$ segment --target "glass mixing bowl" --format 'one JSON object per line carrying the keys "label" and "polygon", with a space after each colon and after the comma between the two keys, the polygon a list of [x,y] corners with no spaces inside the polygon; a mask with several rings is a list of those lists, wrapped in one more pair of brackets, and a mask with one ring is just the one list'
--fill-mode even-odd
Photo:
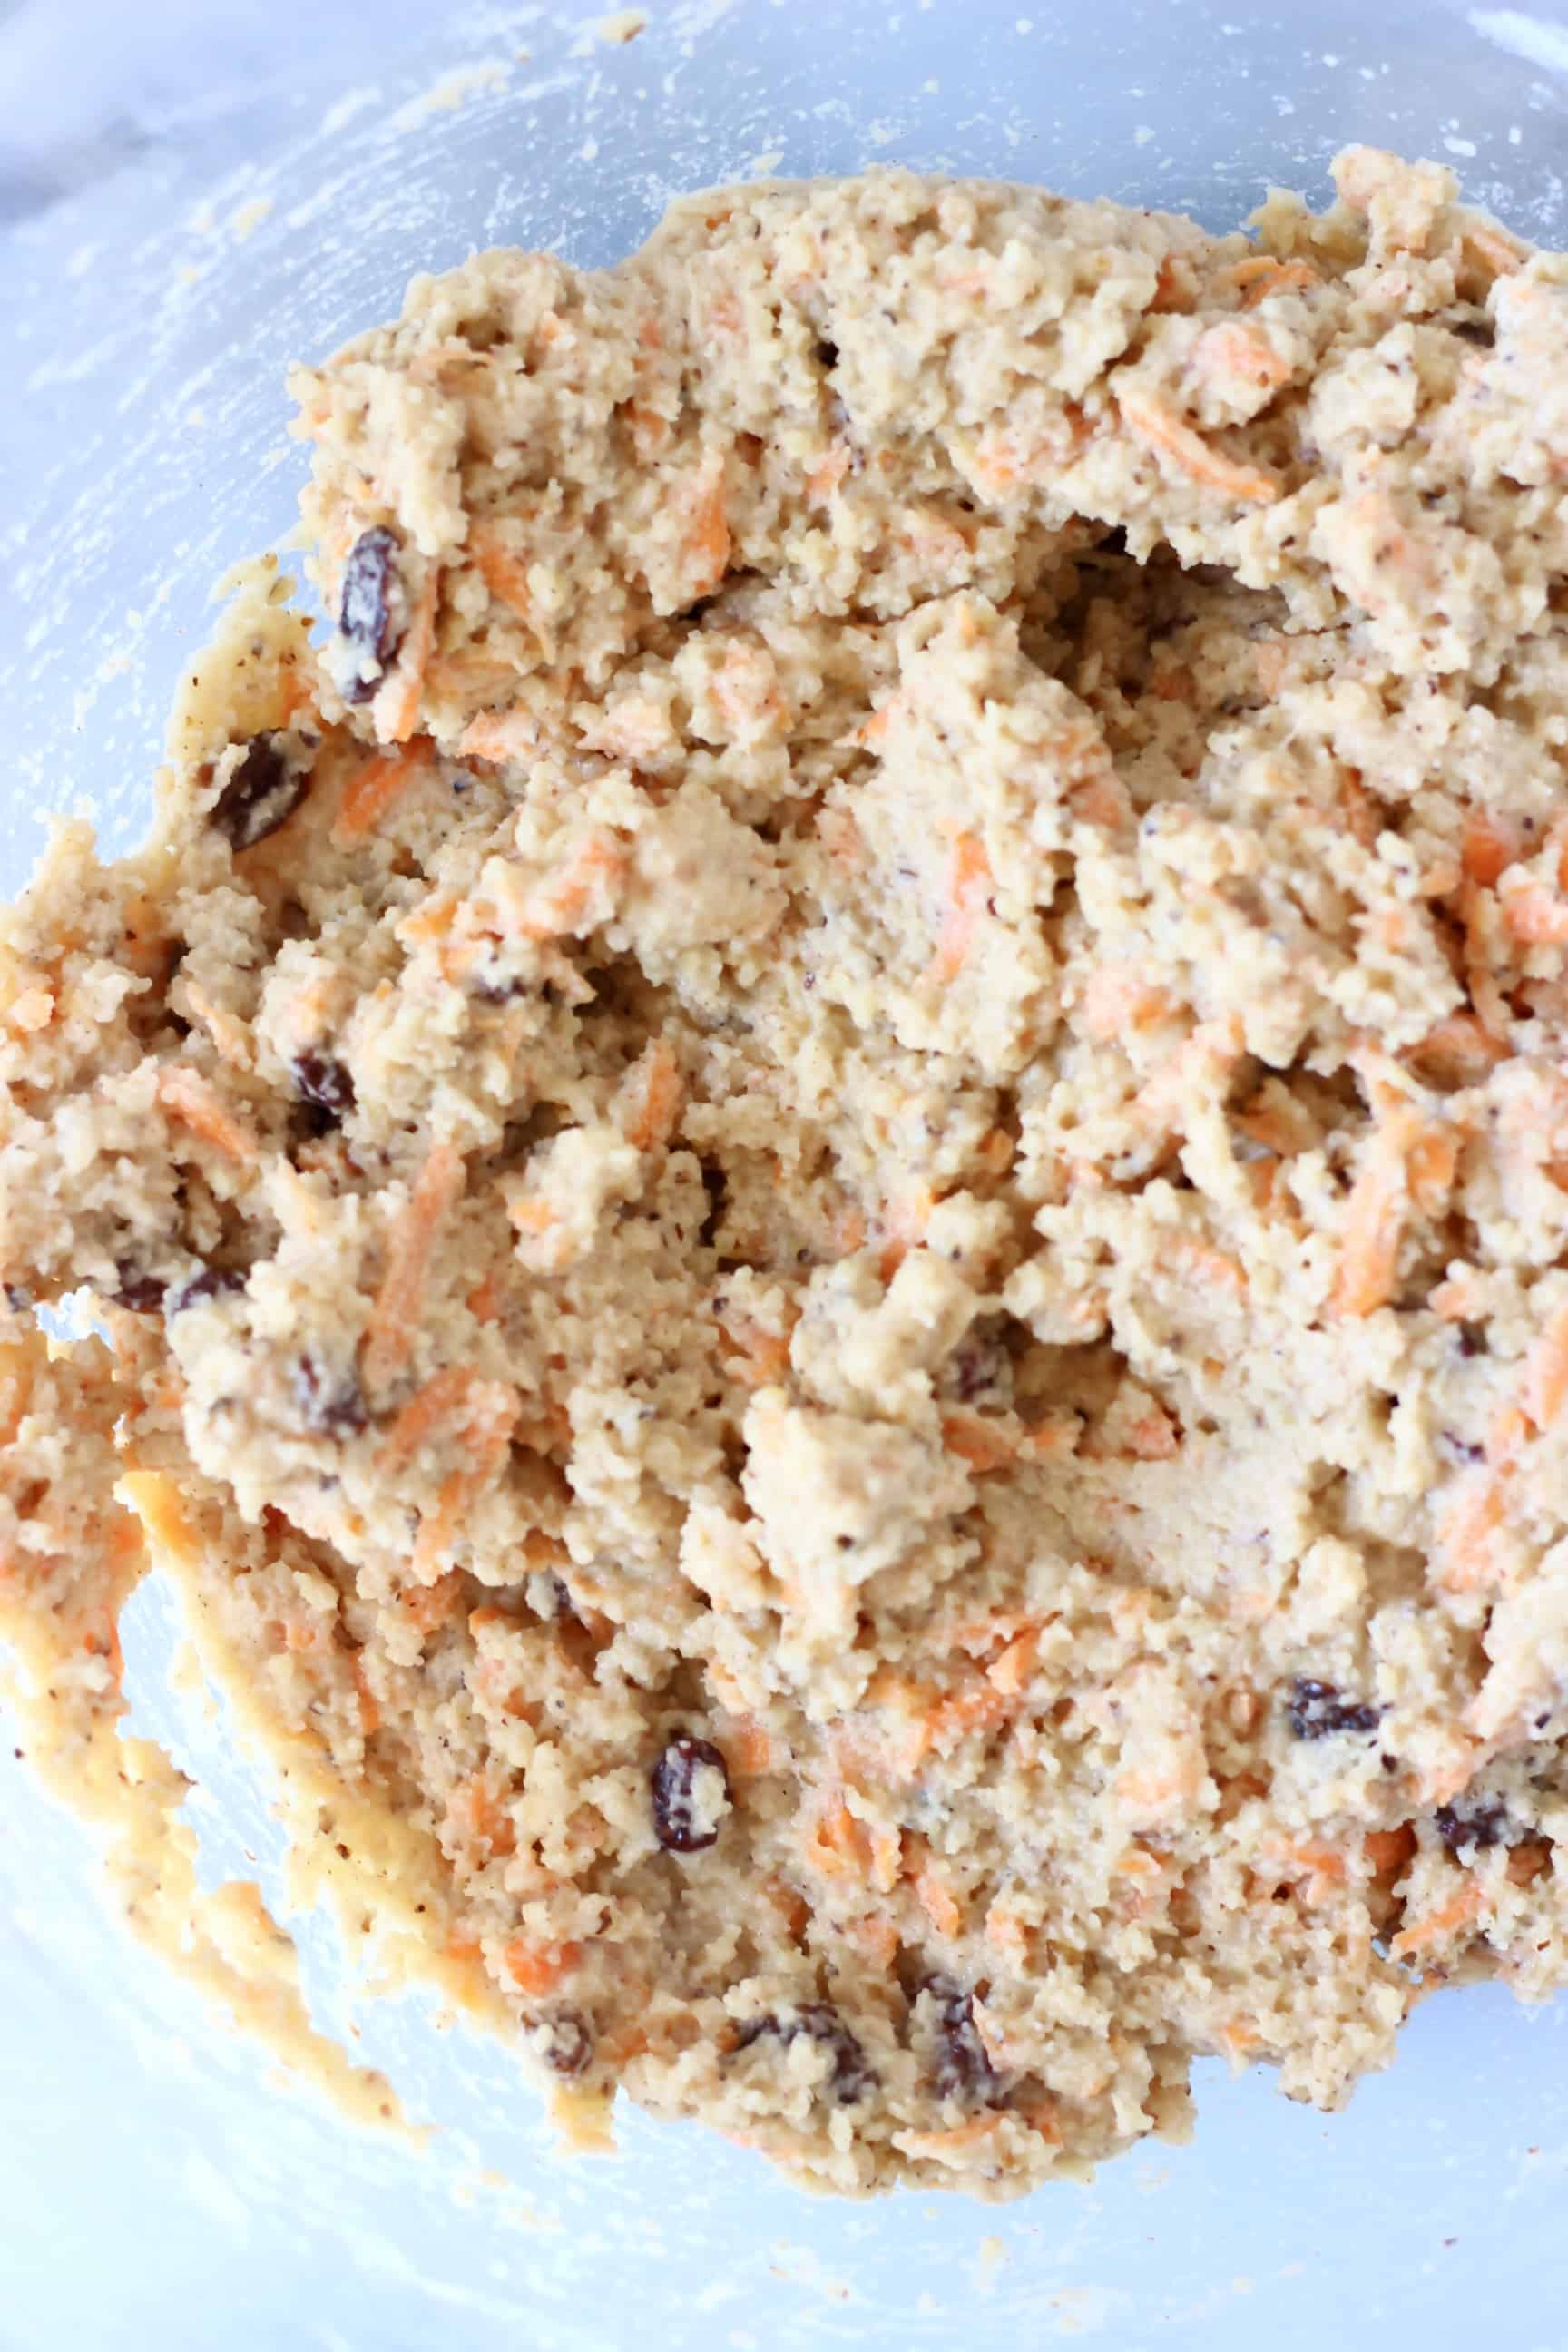
{"label": "glass mixing bowl", "polygon": [[[1562,9],[1454,11],[1427,0],[1320,0],[1309,10],[1184,0],[651,0],[648,26],[626,47],[598,37],[583,14],[473,5],[434,26],[423,0],[319,0],[279,37],[258,0],[163,0],[151,12],[60,0],[0,14],[1,476],[0,679],[14,746],[0,883],[17,887],[36,855],[41,811],[88,802],[114,848],[141,829],[170,687],[207,629],[216,575],[289,529],[305,457],[284,435],[283,367],[395,312],[405,277],[492,242],[555,246],[578,263],[609,262],[647,233],[671,191],[748,174],[837,173],[879,162],[1032,179],[1234,224],[1279,180],[1321,194],[1332,148],[1363,139],[1455,162],[1472,194],[1536,238],[1568,234],[1568,23]],[[6,1758],[0,1876],[0,2345],[103,2352],[415,2352],[517,2346],[533,2352],[769,2352],[793,2346],[1016,2347],[1067,2338],[1319,2352],[1326,2342],[1557,2352],[1563,2342],[1568,2005],[1531,2014],[1493,1989],[1450,1995],[1416,2015],[1398,2064],[1334,2119],[1279,2101],[1266,2078],[1199,2068],[1200,2134],[1185,2150],[1150,2145],[1100,2177],[1002,2210],[911,2194],[862,2206],[809,2200],[723,2142],[627,2116],[618,2158],[563,2163],[510,2058],[405,2001],[361,2011],[362,2044],[445,2129],[424,2156],[362,2137],[276,2084],[269,2065],[100,1916],[88,1843]],[[176,1631],[155,1591],[139,1600],[131,1649],[139,1713],[211,1787],[194,1810],[213,1869],[274,1879],[278,1833],[219,1715],[174,1701],[159,1671]],[[307,1981],[321,2017],[348,2023],[331,1938],[307,1932]]]}

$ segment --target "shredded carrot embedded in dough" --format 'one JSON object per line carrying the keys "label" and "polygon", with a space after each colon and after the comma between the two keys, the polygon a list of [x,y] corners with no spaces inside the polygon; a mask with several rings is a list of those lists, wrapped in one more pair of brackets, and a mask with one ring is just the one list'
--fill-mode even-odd
{"label": "shredded carrot embedded in dough", "polygon": [[1089,974],[1081,998],[1082,1026],[1092,1038],[1102,1042],[1115,1039],[1128,1030],[1135,1031],[1169,1017],[1176,1009],[1166,990],[1127,965],[1099,965]]}
{"label": "shredded carrot embedded in dough", "polygon": [[520,1403],[517,1392],[507,1384],[488,1381],[473,1385],[463,1436],[470,1459],[447,1475],[438,1491],[435,1509],[422,1518],[412,1557],[412,1570],[416,1576],[427,1576],[457,1538],[475,1503],[505,1464]]}
{"label": "shredded carrot embedded in dough", "polygon": [[890,1973],[897,1962],[900,1939],[897,1927],[890,1919],[877,1914],[869,1913],[843,1922],[841,1931],[845,1937],[871,1966],[884,1974]]}
{"label": "shredded carrot embedded in dough", "polygon": [[626,1140],[640,1151],[649,1151],[669,1141],[679,1117],[684,1091],[679,1066],[667,1039],[660,1037],[649,1043],[632,1075],[636,1104],[625,1130]]}
{"label": "shredded carrot embedded in dough", "polygon": [[163,1067],[157,1079],[157,1097],[169,1115],[241,1167],[254,1166],[259,1156],[259,1143],[250,1129],[228,1108],[215,1087],[196,1070],[184,1064]]}
{"label": "shredded carrot embedded in dough", "polygon": [[470,719],[458,741],[458,751],[463,757],[494,764],[527,758],[540,747],[539,725],[528,710],[519,708],[507,710],[480,712]]}
{"label": "shredded carrot embedded in dough", "polygon": [[476,1773],[456,1783],[448,1794],[446,1809],[447,1822],[459,1841],[468,1847],[486,1846],[491,1854],[507,1855],[515,1850],[515,1825],[484,1773]]}
{"label": "shredded carrot embedded in dough", "polygon": [[1194,365],[1260,387],[1276,387],[1287,382],[1293,373],[1291,362],[1275,346],[1258,326],[1225,322],[1207,331],[1200,339],[1194,354]]}
{"label": "shredded carrot embedded in dough", "polygon": [[389,1241],[388,1260],[363,1343],[361,1362],[363,1377],[373,1388],[383,1386],[402,1369],[411,1352],[429,1258],[443,1223],[463,1192],[467,1171],[460,1152],[447,1140],[434,1143]]}
{"label": "shredded carrot embedded in dough", "polygon": [[1501,895],[1500,902],[1505,927],[1512,939],[1524,945],[1568,945],[1568,901],[1538,882]]}
{"label": "shredded carrot embedded in dough", "polygon": [[587,914],[596,891],[612,888],[626,870],[628,854],[622,841],[605,829],[596,828],[579,837],[561,867],[536,889],[517,926],[525,937],[544,940],[572,931]]}
{"label": "shredded carrot embedded in dough", "polygon": [[405,747],[374,755],[346,782],[332,824],[333,840],[341,844],[360,840],[377,827],[385,814],[434,761],[435,745],[428,737],[417,737]]}
{"label": "shredded carrot embedded in dough", "polygon": [[1358,1318],[1368,1316],[1392,1298],[1409,1192],[1408,1159],[1422,1133],[1416,1113],[1396,1109],[1383,1118],[1366,1143],[1347,1206],[1340,1268],[1331,1300],[1335,1314]]}
{"label": "shredded carrot embedded in dough", "polygon": [[[211,1003],[205,992],[193,982],[185,982],[184,1000],[189,1013],[207,1031],[220,1057],[233,1068],[248,1070],[253,1060],[248,1030],[242,1021]],[[13,1007],[12,1019],[16,1019],[16,1007]]]}
{"label": "shredded carrot embedded in dough", "polygon": [[1405,1926],[1391,1939],[1390,1949],[1397,1958],[1418,1952],[1454,1935],[1469,1926],[1480,1916],[1486,1903],[1482,1889],[1472,1880],[1436,1910]]}
{"label": "shredded carrot embedded in dough", "polygon": [[1421,1070],[1464,1084],[1478,1084],[1510,1056],[1508,1046],[1489,1033],[1473,1013],[1458,1013],[1445,1018],[1406,1051],[1407,1058]]}
{"label": "shredded carrot embedded in dough", "polygon": [[1243,291],[1245,304],[1250,308],[1275,294],[1292,290],[1306,291],[1323,283],[1320,273],[1311,264],[1297,258],[1287,262],[1270,255],[1259,254],[1247,257],[1222,273],[1222,279]]}
{"label": "shredded carrot embedded in dough", "polygon": [[947,889],[947,907],[936,949],[925,977],[936,985],[950,982],[963,967],[971,952],[979,913],[993,882],[992,870],[980,837],[971,833],[960,833],[953,842]]}
{"label": "shredded carrot embedded in dough", "polygon": [[1439,1581],[1449,1590],[1458,1592],[1472,1590],[1490,1580],[1497,1571],[1491,1539],[1506,1520],[1508,1496],[1503,1474],[1481,1470],[1461,1481],[1452,1499],[1437,1523],[1434,1567]]}
{"label": "shredded carrot embedded in dough", "polygon": [[519,1993],[536,1999],[555,1989],[583,1963],[584,1945],[573,1939],[552,1943],[536,1943],[521,1937],[507,1941],[501,1956],[506,1973]]}
{"label": "shredded carrot embedded in dough", "polygon": [[1469,223],[1465,228],[1462,241],[1472,249],[1496,276],[1510,276],[1521,268],[1526,257],[1525,250],[1504,232],[1478,223]]}
{"label": "shredded carrot embedded in dough", "polygon": [[419,719],[426,672],[435,648],[436,624],[442,583],[441,567],[431,564],[416,603],[398,651],[392,684],[393,690],[384,707],[384,727],[378,726],[387,741],[404,743],[414,735]]}
{"label": "shredded carrot embedded in dough", "polygon": [[696,565],[689,584],[695,596],[711,593],[724,580],[731,551],[731,537],[726,513],[723,460],[715,458],[696,488],[690,525],[685,544]]}
{"label": "shredded carrot embedded in dough", "polygon": [[184,1569],[197,1566],[203,1555],[203,1543],[174,1479],[163,1472],[132,1470],[125,1472],[117,1482],[116,1495],[135,1516],[151,1545]]}
{"label": "shredded carrot embedded in dough", "polygon": [[746,1318],[738,1318],[729,1321],[719,1318],[718,1328],[728,1352],[728,1370],[745,1387],[757,1388],[776,1384],[784,1380],[791,1364],[789,1336],[770,1331]]}
{"label": "shredded carrot embedded in dough", "polygon": [[465,1404],[475,1383],[475,1375],[465,1367],[449,1366],[431,1377],[397,1412],[376,1459],[377,1473],[384,1475],[404,1465],[435,1430],[450,1422],[458,1409]]}
{"label": "shredded carrot embedded in dough", "polygon": [[1527,1360],[1521,1391],[1522,1405],[1538,1430],[1546,1431],[1557,1420],[1568,1400],[1568,1299],[1559,1306],[1538,1338]]}
{"label": "shredded carrot embedded in dough", "polygon": [[1521,857],[1524,836],[1516,824],[1487,808],[1475,808],[1467,816],[1461,838],[1460,854],[1462,870],[1467,877],[1484,887],[1493,887],[1505,871]]}
{"label": "shredded carrot embedded in dough", "polygon": [[493,529],[471,525],[468,544],[475,567],[493,597],[526,622],[532,622],[533,600],[529,587],[526,564],[514,553]]}
{"label": "shredded carrot embedded in dough", "polygon": [[1260,469],[1226,457],[1164,404],[1147,392],[1128,390],[1118,394],[1121,415],[1129,428],[1168,457],[1202,486],[1249,502],[1271,502],[1279,496],[1279,483]]}
{"label": "shredded carrot embedded in dough", "polygon": [[806,1811],[803,1832],[803,1853],[807,1863],[825,1876],[865,1878],[868,1872],[869,1854],[865,1831],[840,1796],[829,1793]]}
{"label": "shredded carrot embedded in dough", "polygon": [[952,1891],[928,1859],[916,1872],[912,1883],[916,1897],[935,1932],[945,1937],[953,1938],[962,1933],[963,1923],[963,1909]]}
{"label": "shredded carrot embedded in dough", "polygon": [[775,1742],[766,1727],[753,1718],[745,1718],[724,1734],[722,1747],[726,1763],[732,1778],[749,1778],[760,1776],[773,1769],[775,1761]]}
{"label": "shredded carrot embedded in dough", "polygon": [[911,2157],[942,2161],[959,2158],[990,2139],[1003,2126],[1004,2112],[993,2111],[950,2127],[929,2131],[900,2131],[894,2135],[894,2144]]}
{"label": "shredded carrot embedded in dough", "polygon": [[1017,1456],[1018,1434],[972,1410],[954,1409],[942,1415],[942,1431],[943,1445],[981,1475],[1008,1467]]}
{"label": "shredded carrot embedded in dough", "polygon": [[1363,1842],[1365,1857],[1374,1876],[1389,1876],[1403,1869],[1417,1852],[1417,1838],[1411,1823],[1405,1823],[1391,1831],[1373,1831],[1366,1833]]}

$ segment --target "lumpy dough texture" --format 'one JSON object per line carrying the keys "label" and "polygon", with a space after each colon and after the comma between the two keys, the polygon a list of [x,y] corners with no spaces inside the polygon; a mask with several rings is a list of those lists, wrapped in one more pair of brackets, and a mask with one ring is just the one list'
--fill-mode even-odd
{"label": "lumpy dough texture", "polygon": [[428,1958],[507,2022],[580,2119],[620,2086],[846,2191],[906,2180],[1005,2195],[1186,2123],[1193,2057],[1272,2062],[1290,2095],[1334,2105],[1427,1989],[1484,1971],[1536,1998],[1568,1973],[1568,266],[1460,207],[1446,171],[1352,150],[1325,215],[1276,193],[1244,236],[1016,188],[881,175],[683,200],[643,251],[604,275],[504,252],[413,285],[400,320],[297,378],[322,643],[260,566],[179,700],[152,846],[108,868],[70,824],[4,931],[4,1276],[38,1301],[90,1285],[116,1342],[132,1491],[269,1738],[401,1838]]}

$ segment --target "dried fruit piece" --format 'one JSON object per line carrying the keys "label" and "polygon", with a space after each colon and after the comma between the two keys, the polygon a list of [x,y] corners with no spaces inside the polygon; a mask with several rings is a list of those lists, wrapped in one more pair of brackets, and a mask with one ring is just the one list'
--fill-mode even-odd
{"label": "dried fruit piece", "polygon": [[291,1076],[300,1103],[306,1111],[310,1132],[319,1135],[336,1128],[355,1107],[356,1096],[352,1076],[346,1066],[336,1057],[308,1050],[296,1058],[291,1067]]}
{"label": "dried fruit piece", "polygon": [[273,735],[264,734],[252,738],[210,812],[210,822],[226,836],[237,854],[247,850],[280,828],[310,791],[310,772],[289,761]]}
{"label": "dried fruit piece", "polygon": [[[651,1783],[654,1826],[659,1843],[668,1851],[689,1853],[712,1845],[717,1840],[717,1827],[708,1825],[729,1799],[728,1775],[722,1754],[709,1741],[679,1731],[670,1738],[652,1771]],[[713,1788],[710,1776],[717,1773],[721,1786]]]}
{"label": "dried fruit piece", "polygon": [[293,1377],[294,1399],[302,1427],[312,1434],[341,1436],[356,1433],[365,1428],[368,1417],[363,1393],[353,1370],[329,1366],[317,1355],[307,1352],[297,1359]]}
{"label": "dried fruit piece", "polygon": [[995,2100],[1002,2086],[975,2024],[973,1994],[940,1974],[925,1979],[921,1997],[928,2005],[934,2040],[933,2081],[939,2095],[987,2103]]}
{"label": "dried fruit piece", "polygon": [[245,1289],[246,1276],[237,1270],[209,1266],[188,1279],[169,1294],[165,1301],[165,1315],[172,1318],[202,1301]]}
{"label": "dried fruit piece", "polygon": [[1337,1686],[1310,1678],[1296,1677],[1287,1706],[1287,1718],[1293,1736],[1311,1741],[1331,1734],[1346,1732],[1367,1733],[1376,1730],[1384,1710],[1371,1704],[1343,1699]]}
{"label": "dried fruit piece", "polygon": [[1449,1802],[1437,1807],[1433,1816],[1434,1826],[1449,1853],[1490,1849],[1500,1842],[1512,1843],[1508,1833],[1512,1827],[1506,1807],[1500,1800],[1485,1800],[1462,1812]]}
{"label": "dried fruit piece", "polygon": [[351,550],[342,574],[339,611],[339,633],[353,658],[343,683],[344,698],[354,704],[369,699],[379,686],[383,673],[395,657],[404,632],[399,610],[405,603],[396,573],[401,544],[394,531],[379,525],[363,533]]}
{"label": "dried fruit piece", "polygon": [[732,2047],[736,2053],[749,2048],[764,2037],[774,2038],[786,2044],[804,2033],[831,2053],[831,2074],[826,2086],[837,2105],[850,2105],[863,2098],[879,2079],[867,2060],[862,2045],[829,2003],[810,2000],[782,2015],[771,2012],[742,2023],[737,2028]]}
{"label": "dried fruit piece", "polygon": [[125,1260],[116,1261],[117,1286],[113,1295],[115,1303],[134,1313],[151,1315],[158,1312],[163,1305],[167,1286],[163,1279],[135,1268]]}
{"label": "dried fruit piece", "polygon": [[556,2074],[568,2079],[580,2075],[593,2060],[594,2036],[587,2021],[576,2009],[559,2008],[531,2020],[528,2028],[530,2043],[536,2056]]}

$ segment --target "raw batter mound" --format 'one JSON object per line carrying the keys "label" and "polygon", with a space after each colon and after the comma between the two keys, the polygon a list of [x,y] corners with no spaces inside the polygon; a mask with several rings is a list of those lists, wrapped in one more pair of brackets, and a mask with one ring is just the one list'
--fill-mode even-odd
{"label": "raw batter mound", "polygon": [[[604,276],[505,252],[412,287],[402,320],[298,379],[324,644],[259,566],[178,704],[153,845],[106,869],[70,824],[4,931],[3,1275],[38,1301],[90,1285],[115,1341],[125,1494],[184,1587],[219,1669],[311,1801],[301,1829],[453,1986],[553,2071],[580,2125],[620,2085],[657,2112],[700,2116],[837,2189],[914,2180],[1004,2195],[1185,2123],[1193,2056],[1272,2061],[1289,2095],[1336,2104],[1427,1988],[1484,1971],[1536,1998],[1568,1976],[1568,267],[1458,206],[1447,173],[1352,150],[1325,217],[1277,193],[1246,237],[1013,188],[881,176],[683,201],[642,253]],[[38,1602],[13,1542],[12,1608]]]}

